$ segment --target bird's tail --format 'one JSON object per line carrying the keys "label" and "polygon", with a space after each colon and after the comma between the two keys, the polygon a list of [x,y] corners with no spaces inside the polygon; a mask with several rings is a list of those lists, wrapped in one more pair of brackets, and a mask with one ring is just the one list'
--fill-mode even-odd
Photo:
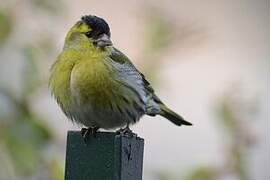
{"label": "bird's tail", "polygon": [[193,124],[183,119],[183,117],[182,117],[173,111],[169,109],[169,108],[162,104],[161,106],[161,110],[160,115],[164,117],[173,123],[178,126],[185,125],[191,126]]}

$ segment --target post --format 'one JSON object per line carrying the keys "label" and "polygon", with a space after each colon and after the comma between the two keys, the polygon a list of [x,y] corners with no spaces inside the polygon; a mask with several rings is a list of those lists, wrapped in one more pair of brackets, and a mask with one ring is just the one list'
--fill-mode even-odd
{"label": "post", "polygon": [[69,131],[67,137],[66,161],[65,174],[65,180],[142,180],[143,158],[144,139],[137,137],[130,137],[110,132],[98,132],[95,137],[89,137],[85,143],[79,131]]}

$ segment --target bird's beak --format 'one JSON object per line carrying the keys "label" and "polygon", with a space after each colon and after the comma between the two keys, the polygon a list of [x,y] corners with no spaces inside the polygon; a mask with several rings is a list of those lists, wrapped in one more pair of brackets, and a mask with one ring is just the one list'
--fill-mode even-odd
{"label": "bird's beak", "polygon": [[107,46],[111,46],[112,45],[112,41],[111,41],[109,36],[106,34],[102,34],[95,42],[97,45],[98,46],[103,48]]}

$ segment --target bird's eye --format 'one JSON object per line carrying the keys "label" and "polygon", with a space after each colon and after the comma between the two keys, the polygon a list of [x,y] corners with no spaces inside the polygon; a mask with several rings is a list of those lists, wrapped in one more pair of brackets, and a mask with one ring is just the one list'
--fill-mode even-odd
{"label": "bird's eye", "polygon": [[93,35],[92,31],[89,31],[84,34],[89,38],[93,37]]}

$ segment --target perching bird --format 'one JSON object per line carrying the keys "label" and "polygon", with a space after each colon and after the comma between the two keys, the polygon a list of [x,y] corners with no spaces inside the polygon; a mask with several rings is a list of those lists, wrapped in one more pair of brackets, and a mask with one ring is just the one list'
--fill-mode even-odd
{"label": "perching bird", "polygon": [[176,125],[192,125],[170,109],[157,97],[149,83],[145,78],[143,74],[138,71],[128,58],[124,54],[114,47],[110,39],[111,35],[109,26],[104,19],[92,15],[88,15],[82,17],[69,31],[66,36],[63,50],[52,67],[49,85],[52,93],[63,111],[68,118],[77,123],[88,127],[84,134],[96,132],[99,128],[108,129],[120,128],[125,126],[125,131],[129,131],[129,125],[138,122],[141,117],[146,114],[150,116],[161,115]]}

